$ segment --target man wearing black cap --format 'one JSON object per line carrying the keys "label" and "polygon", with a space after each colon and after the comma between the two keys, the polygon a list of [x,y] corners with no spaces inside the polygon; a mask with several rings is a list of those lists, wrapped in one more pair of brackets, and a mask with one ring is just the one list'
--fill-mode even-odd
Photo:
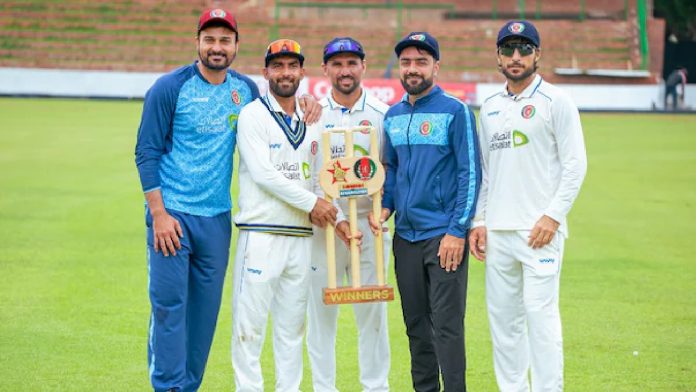
{"label": "man wearing black cap", "polygon": [[[440,391],[440,372],[446,391],[466,391],[465,370],[464,320],[468,269],[468,253],[465,239],[473,216],[481,175],[474,115],[464,103],[446,93],[434,83],[439,67],[439,48],[437,40],[426,32],[412,32],[396,45],[395,51],[399,59],[401,82],[407,93],[401,101],[390,108],[385,117],[385,135],[384,162],[387,168],[381,222],[385,222],[392,212],[396,212],[394,247],[396,277],[410,346],[413,386],[416,391]],[[372,232],[381,229],[381,224],[371,219]]]}
{"label": "man wearing black cap", "polygon": [[537,63],[540,58],[540,38],[535,26],[527,21],[509,21],[499,32],[497,42],[497,63],[507,82],[501,91],[486,99],[481,107],[479,132],[483,169],[483,181],[469,241],[473,255],[486,263],[486,298],[493,345],[494,368],[499,389],[503,391],[530,391],[528,375],[531,369],[531,388],[532,392],[563,390],[563,347],[558,299],[564,241],[568,234],[566,217],[579,191],[586,172],[586,156],[579,114],[571,99],[559,89],[543,80],[537,73]]}
{"label": "man wearing black cap", "polygon": [[[361,126],[373,126],[377,131],[379,141],[383,140],[383,120],[388,106],[371,95],[362,87],[361,80],[366,71],[365,52],[359,41],[349,37],[336,37],[324,46],[322,67],[325,75],[331,82],[332,88],[320,102],[322,106],[322,122],[325,129]],[[315,392],[336,392],[336,365],[335,344],[339,306],[323,304],[322,288],[327,287],[327,276],[325,230],[317,229],[312,240],[312,256],[311,285],[308,306],[307,346],[312,369],[313,388]],[[385,392],[389,390],[390,350],[387,323],[387,308],[385,302],[352,305],[358,332],[360,380],[363,392]],[[360,266],[362,285],[377,285],[377,274],[374,257],[375,238],[370,235],[363,238],[360,256]],[[338,247],[336,255],[336,281],[341,283],[346,276],[349,286],[352,281],[349,250],[345,247]],[[358,226],[360,232],[368,232],[367,213],[372,209],[372,202],[366,197],[357,199]],[[356,131],[353,136],[356,156],[368,155],[370,150],[370,135]],[[342,136],[334,134],[331,139],[331,159],[345,156],[345,144]],[[347,222],[341,213],[335,232],[345,241],[351,230]],[[384,237],[384,248],[385,260],[389,259],[391,241]],[[348,211],[346,199],[338,199],[339,210]]]}
{"label": "man wearing black cap", "polygon": [[319,124],[307,125],[295,94],[304,75],[304,56],[298,42],[287,39],[273,41],[267,48],[263,73],[269,84],[268,93],[249,104],[240,112],[238,138],[240,158],[239,177],[239,213],[233,218],[240,231],[237,246],[234,271],[232,358],[236,391],[264,391],[263,378],[259,361],[264,340],[268,315],[272,314],[274,358],[276,365],[275,391],[298,391],[302,376],[303,346],[311,253],[312,221],[323,228],[327,224],[335,224],[336,210],[332,203],[316,196],[313,171],[319,162],[318,145],[321,129]]}

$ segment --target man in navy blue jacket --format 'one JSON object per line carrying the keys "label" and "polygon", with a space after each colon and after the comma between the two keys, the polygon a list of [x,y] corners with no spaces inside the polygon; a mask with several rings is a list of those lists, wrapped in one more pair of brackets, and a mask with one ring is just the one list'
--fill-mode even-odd
{"label": "man in navy blue jacket", "polygon": [[[384,128],[386,137],[383,158],[386,169],[381,224],[396,211],[394,245],[396,279],[402,302],[402,310],[410,345],[413,386],[416,391],[440,391],[439,377],[441,370],[445,391],[466,391],[465,373],[464,322],[468,268],[468,251],[465,239],[473,217],[481,179],[480,158],[474,115],[463,102],[447,94],[434,83],[439,67],[439,47],[436,39],[426,32],[412,32],[394,47],[399,60],[401,82],[407,93],[401,101],[390,108],[385,117]],[[382,225],[371,219],[372,230],[380,230]]]}

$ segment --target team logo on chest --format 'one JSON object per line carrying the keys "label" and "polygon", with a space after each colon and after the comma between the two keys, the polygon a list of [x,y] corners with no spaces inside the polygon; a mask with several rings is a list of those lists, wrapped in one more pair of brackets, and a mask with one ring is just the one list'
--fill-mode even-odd
{"label": "team logo on chest", "polygon": [[[363,120],[359,122],[359,126],[369,127],[373,125],[372,124],[369,120]],[[369,129],[365,128],[366,129],[361,129],[360,132],[364,134],[369,134]]]}
{"label": "team logo on chest", "polygon": [[354,172],[357,178],[363,181],[366,181],[373,178],[376,172],[376,164],[370,158],[366,157],[362,157],[356,161],[353,167]]}
{"label": "team logo on chest", "polygon": [[311,153],[312,155],[316,155],[318,150],[318,143],[317,141],[313,141],[311,144]]}
{"label": "team logo on chest", "polygon": [[536,110],[534,106],[532,105],[527,105],[523,107],[521,111],[521,115],[524,119],[528,119],[532,118],[535,114]]}
{"label": "team logo on chest", "polygon": [[232,100],[236,105],[238,105],[242,102],[241,101],[239,94],[237,90],[233,90],[231,94]]}
{"label": "team logo on chest", "polygon": [[420,133],[424,136],[429,136],[432,131],[432,125],[430,121],[424,121],[420,126]]}

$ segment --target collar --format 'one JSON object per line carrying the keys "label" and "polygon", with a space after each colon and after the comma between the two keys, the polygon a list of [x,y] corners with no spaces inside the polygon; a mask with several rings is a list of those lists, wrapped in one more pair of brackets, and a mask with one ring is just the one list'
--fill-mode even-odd
{"label": "collar", "polygon": [[[266,94],[263,98],[267,104],[272,110],[272,111],[281,113],[285,114],[284,110],[277,101],[273,94],[266,92]],[[297,120],[302,120],[304,115],[301,109],[300,110],[299,100],[297,96],[295,96],[296,105],[295,110],[295,116],[297,116]]]}
{"label": "collar", "polygon": [[[439,95],[443,93],[443,91],[439,85],[435,84],[431,91],[425,96],[423,96],[419,98],[415,101],[416,105],[418,103],[425,103],[432,99],[434,96]],[[401,101],[402,102],[408,103],[410,106],[410,103],[408,99],[409,95],[408,93],[405,93],[402,98]]]}
{"label": "collar", "polygon": [[333,89],[330,89],[326,95],[330,111],[331,110],[343,110],[352,113],[356,111],[364,111],[365,109],[367,95],[366,90],[361,84],[362,93],[358,100],[355,103],[351,109],[349,110],[342,105],[335,101],[332,95]]}
{"label": "collar", "polygon": [[534,78],[531,83],[527,86],[523,92],[516,96],[510,94],[507,89],[508,83],[505,83],[502,90],[500,91],[500,95],[507,97],[510,97],[516,100],[523,98],[531,98],[537,90],[543,80],[539,74],[536,74]]}

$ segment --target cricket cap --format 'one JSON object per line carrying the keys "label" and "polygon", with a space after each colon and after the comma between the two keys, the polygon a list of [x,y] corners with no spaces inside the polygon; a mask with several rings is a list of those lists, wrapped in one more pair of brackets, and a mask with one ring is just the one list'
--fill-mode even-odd
{"label": "cricket cap", "polygon": [[212,9],[208,9],[201,14],[199,19],[197,32],[198,33],[209,25],[214,23],[220,25],[230,28],[238,34],[237,23],[235,18],[230,12],[220,8],[216,8]]}
{"label": "cricket cap", "polygon": [[523,38],[529,41],[538,48],[540,47],[540,37],[536,28],[531,22],[524,20],[513,20],[506,23],[501,29],[498,34],[496,44],[498,47],[507,39],[513,37],[518,37]]}
{"label": "cricket cap", "polygon": [[405,48],[413,46],[425,50],[431,54],[437,62],[440,58],[439,45],[437,40],[433,36],[426,32],[411,32],[400,41],[399,41],[395,47],[395,52],[398,57]]}

